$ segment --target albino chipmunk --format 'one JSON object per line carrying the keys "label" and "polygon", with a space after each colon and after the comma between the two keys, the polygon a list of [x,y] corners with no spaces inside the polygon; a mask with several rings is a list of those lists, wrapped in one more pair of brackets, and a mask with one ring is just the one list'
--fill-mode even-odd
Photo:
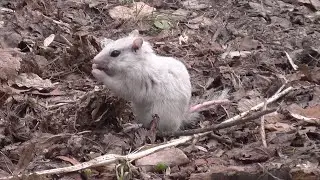
{"label": "albino chipmunk", "polygon": [[164,57],[155,54],[150,44],[140,37],[138,30],[134,30],[126,37],[113,41],[107,43],[101,52],[96,55],[93,60],[92,71],[93,76],[118,96],[132,102],[134,113],[138,122],[142,123],[144,127],[149,128],[153,119],[153,115],[158,114],[159,120],[157,127],[161,132],[178,130],[185,122],[189,122],[197,117],[197,113],[189,113],[189,103],[191,96],[191,86],[189,73],[183,63],[171,57]]}

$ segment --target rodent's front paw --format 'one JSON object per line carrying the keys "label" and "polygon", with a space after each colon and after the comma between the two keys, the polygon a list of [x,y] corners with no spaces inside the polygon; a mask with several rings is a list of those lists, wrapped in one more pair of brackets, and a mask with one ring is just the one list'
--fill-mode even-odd
{"label": "rodent's front paw", "polygon": [[107,75],[109,76],[113,76],[115,74],[114,70],[111,69],[106,66],[102,66],[98,64],[92,64],[92,69],[95,70],[96,69],[102,71]]}
{"label": "rodent's front paw", "polygon": [[103,81],[107,78],[109,78],[109,77],[104,71],[94,68],[93,69],[91,72],[92,74],[98,81],[103,82],[105,82]]}
{"label": "rodent's front paw", "polygon": [[98,65],[96,64],[92,64],[92,69],[98,69]]}

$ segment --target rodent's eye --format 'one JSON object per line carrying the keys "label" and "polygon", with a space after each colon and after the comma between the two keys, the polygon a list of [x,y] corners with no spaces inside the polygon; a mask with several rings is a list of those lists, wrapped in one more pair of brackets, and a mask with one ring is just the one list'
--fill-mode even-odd
{"label": "rodent's eye", "polygon": [[121,52],[118,50],[113,50],[110,55],[111,57],[115,57],[119,56]]}

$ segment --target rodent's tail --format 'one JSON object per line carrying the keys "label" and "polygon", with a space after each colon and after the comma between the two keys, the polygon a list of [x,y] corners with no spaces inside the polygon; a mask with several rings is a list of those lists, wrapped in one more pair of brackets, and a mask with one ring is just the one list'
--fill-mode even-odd
{"label": "rodent's tail", "polygon": [[[195,112],[199,112],[204,111],[209,109],[213,106],[220,104],[228,103],[230,101],[228,100],[229,94],[229,89],[225,89],[219,92],[216,92],[212,94],[207,95],[207,98],[203,99],[197,99],[197,104],[192,106],[191,106],[189,111],[192,113]],[[210,99],[209,101],[206,99]]]}
{"label": "rodent's tail", "polygon": [[226,98],[228,98],[229,89],[226,88],[217,94],[210,97],[211,101],[200,100],[200,102],[198,99],[198,104],[191,107],[190,108],[183,123],[183,127],[195,124],[203,118],[203,115],[199,112],[210,109],[211,106],[219,104],[227,103],[230,101]]}

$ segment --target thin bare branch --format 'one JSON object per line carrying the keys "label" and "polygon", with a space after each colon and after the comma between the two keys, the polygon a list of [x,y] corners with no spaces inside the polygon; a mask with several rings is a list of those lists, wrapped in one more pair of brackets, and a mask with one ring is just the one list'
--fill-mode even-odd
{"label": "thin bare branch", "polygon": [[226,123],[222,123],[217,125],[214,125],[209,127],[196,129],[181,131],[166,133],[161,133],[158,135],[163,136],[170,136],[175,137],[180,136],[184,136],[196,134],[209,132],[211,133],[212,131],[221,129],[244,123],[261,117],[262,116],[276,111],[276,109],[268,109],[268,110],[255,113],[252,115],[247,117],[243,117],[239,119],[236,121],[231,121]]}
{"label": "thin bare branch", "polygon": [[295,71],[299,68],[298,67],[296,64],[295,65],[292,59],[289,54],[285,51],[286,57],[287,57],[290,64]]}
{"label": "thin bare branch", "polygon": [[[264,116],[265,118],[264,114],[261,118],[260,131],[260,133],[262,141],[263,146],[267,148],[266,136],[265,129],[265,120]],[[266,110],[266,103],[265,106],[264,105],[263,110]]]}
{"label": "thin bare branch", "polygon": [[[227,123],[232,121],[236,121],[242,117],[243,117],[251,113],[252,112],[257,111],[263,107],[265,103],[263,102],[255,106],[250,109],[250,110],[243,112],[240,114],[221,123]],[[293,86],[292,88],[291,86],[286,89],[280,92],[278,92],[268,99],[267,99],[266,103],[267,105],[273,102],[274,102],[292,90],[293,90]]]}

